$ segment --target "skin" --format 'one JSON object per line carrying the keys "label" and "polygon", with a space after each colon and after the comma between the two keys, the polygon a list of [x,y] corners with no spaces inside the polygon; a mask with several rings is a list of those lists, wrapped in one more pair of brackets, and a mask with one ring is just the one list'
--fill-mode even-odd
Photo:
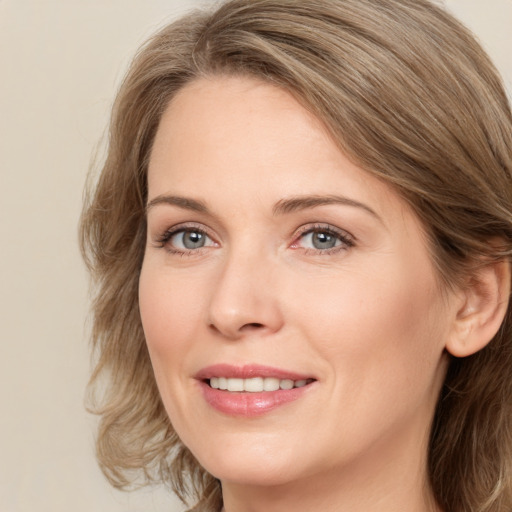
{"label": "skin", "polygon": [[[437,510],[426,482],[426,455],[428,435],[436,401],[446,370],[446,345],[454,333],[454,322],[462,303],[461,296],[441,289],[419,221],[392,189],[352,163],[332,141],[324,127],[287,92],[249,78],[215,77],[190,83],[174,97],[161,120],[150,159],[148,181],[147,246],[140,279],[140,312],[156,379],[166,409],[180,438],[207,470],[221,480],[226,512],[312,511],[393,512],[400,510],[419,512]],[[218,363],[266,365],[313,376],[316,380],[300,398],[258,417],[233,417],[217,411],[206,402],[194,376],[201,368]],[[276,204],[304,196],[348,198],[352,202],[314,205],[298,201],[295,208],[276,212]],[[328,228],[343,235],[332,249],[317,248],[313,242],[312,229],[323,234]],[[183,245],[183,229],[206,232],[206,244],[196,250]],[[200,202],[205,208],[192,210],[190,201],[172,205],[164,196],[177,196]],[[179,230],[174,236],[163,241],[168,230]]]}

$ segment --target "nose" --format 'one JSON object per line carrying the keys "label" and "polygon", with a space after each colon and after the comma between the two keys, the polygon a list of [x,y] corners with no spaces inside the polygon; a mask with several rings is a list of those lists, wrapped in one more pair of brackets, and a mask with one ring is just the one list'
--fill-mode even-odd
{"label": "nose", "polygon": [[232,251],[223,264],[210,301],[208,321],[209,328],[227,339],[236,340],[248,335],[267,335],[279,331],[283,324],[283,319],[277,281],[277,265],[261,255],[251,254],[249,250],[238,253]]}

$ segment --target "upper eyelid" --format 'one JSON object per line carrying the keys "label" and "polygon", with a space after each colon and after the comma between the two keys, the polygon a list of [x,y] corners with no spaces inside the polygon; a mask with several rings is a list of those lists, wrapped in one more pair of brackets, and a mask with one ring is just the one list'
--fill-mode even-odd
{"label": "upper eyelid", "polygon": [[171,216],[170,220],[167,216],[163,217],[158,217],[151,219],[147,218],[147,230],[149,234],[153,233],[156,238],[158,235],[175,231],[190,229],[197,229],[204,232],[210,236],[217,237],[219,230],[216,226],[213,228],[202,220],[185,220],[173,221]]}
{"label": "upper eyelid", "polygon": [[164,229],[162,233],[176,233],[182,231],[188,231],[195,230],[209,234],[211,233],[211,229],[203,224],[191,221],[184,221],[186,222],[181,222]]}
{"label": "upper eyelid", "polygon": [[204,234],[212,240],[217,243],[216,238],[212,234],[210,229],[201,224],[189,222],[184,222],[172,226],[161,231],[157,231],[153,237],[156,242],[161,244],[167,242],[175,235],[181,232],[189,231],[193,231],[195,230]]}
{"label": "upper eyelid", "polygon": [[346,230],[333,225],[329,223],[314,223],[312,224],[306,224],[302,226],[295,231],[294,237],[300,236],[314,231],[326,231],[331,232],[334,234],[342,236],[356,242],[356,237]]}

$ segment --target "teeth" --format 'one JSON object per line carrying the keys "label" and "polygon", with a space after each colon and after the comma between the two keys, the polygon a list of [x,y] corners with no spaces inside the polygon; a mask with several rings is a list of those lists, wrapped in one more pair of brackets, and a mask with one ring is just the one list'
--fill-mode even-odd
{"label": "teeth", "polygon": [[280,380],[276,378],[265,378],[263,384],[263,391],[275,391],[279,389],[280,389]]}
{"label": "teeth", "polygon": [[227,390],[233,392],[237,392],[244,391],[244,379],[238,378],[231,378],[227,379]]}
{"label": "teeth", "polygon": [[300,380],[294,381],[290,379],[281,379],[270,377],[259,377],[244,379],[238,378],[212,377],[209,382],[211,387],[215,389],[225,390],[233,392],[256,392],[284,390],[290,390],[288,389],[303,387],[312,380]]}
{"label": "teeth", "polygon": [[249,392],[259,392],[263,391],[263,378],[259,377],[255,377],[257,378],[244,379],[244,386],[243,384],[244,391]]}
{"label": "teeth", "polygon": [[225,377],[222,377],[218,378],[218,389],[223,390],[227,390],[228,388],[227,380]]}
{"label": "teeth", "polygon": [[286,390],[291,389],[294,387],[294,381],[289,379],[285,379],[280,381],[280,389]]}

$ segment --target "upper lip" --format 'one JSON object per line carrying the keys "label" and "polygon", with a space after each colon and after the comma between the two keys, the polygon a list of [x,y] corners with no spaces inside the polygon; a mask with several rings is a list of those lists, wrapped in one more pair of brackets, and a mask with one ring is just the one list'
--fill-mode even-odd
{"label": "upper lip", "polygon": [[240,378],[245,379],[257,377],[272,377],[280,379],[301,380],[313,379],[313,376],[283,369],[263,365],[253,364],[248,364],[240,366],[228,364],[215,364],[201,369],[194,377],[199,380],[207,380],[214,377]]}

